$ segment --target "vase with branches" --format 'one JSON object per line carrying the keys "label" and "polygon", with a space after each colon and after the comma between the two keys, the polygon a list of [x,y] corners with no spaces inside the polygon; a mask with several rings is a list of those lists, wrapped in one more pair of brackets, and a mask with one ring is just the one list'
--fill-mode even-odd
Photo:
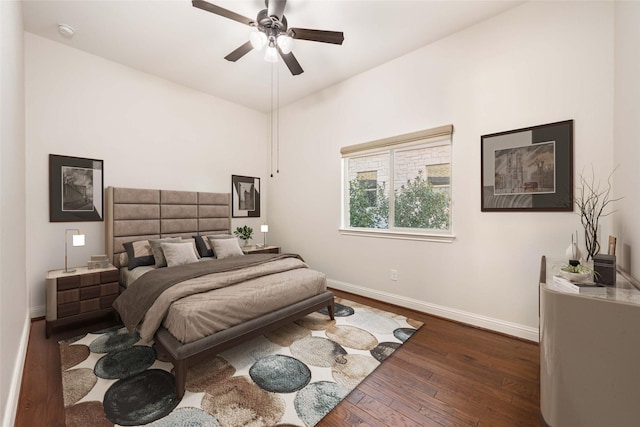
{"label": "vase with branches", "polygon": [[601,246],[598,237],[599,222],[602,217],[605,217],[615,212],[612,208],[611,204],[622,198],[612,198],[612,177],[617,167],[608,176],[606,186],[601,186],[600,181],[596,182],[594,170],[592,166],[591,178],[587,179],[582,172],[580,175],[575,202],[581,216],[581,222],[584,229],[585,245],[587,253],[587,262],[599,253]]}

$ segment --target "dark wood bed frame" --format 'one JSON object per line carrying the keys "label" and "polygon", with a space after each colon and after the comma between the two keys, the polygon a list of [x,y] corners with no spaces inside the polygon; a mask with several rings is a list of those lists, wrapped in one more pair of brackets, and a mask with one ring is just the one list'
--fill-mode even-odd
{"label": "dark wood bed frame", "polygon": [[[107,187],[105,196],[106,250],[112,264],[120,268],[118,256],[124,251],[123,242],[155,238],[180,236],[188,239],[196,234],[231,233],[230,193],[210,193],[179,191],[120,188]],[[187,370],[191,366],[245,341],[273,330],[299,319],[308,314],[326,307],[330,318],[334,320],[334,294],[328,290],[320,294],[187,344],[182,343],[162,326],[155,335],[155,341],[160,351],[164,351],[174,366],[177,397],[182,398],[185,392]]]}

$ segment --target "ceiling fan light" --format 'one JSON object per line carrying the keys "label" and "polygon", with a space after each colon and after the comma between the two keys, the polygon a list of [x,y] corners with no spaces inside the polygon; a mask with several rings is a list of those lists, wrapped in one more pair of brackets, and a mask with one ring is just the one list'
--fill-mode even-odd
{"label": "ceiling fan light", "polygon": [[267,43],[267,38],[265,34],[257,30],[254,31],[249,34],[249,39],[251,44],[254,49],[259,50]]}
{"label": "ceiling fan light", "polygon": [[277,39],[277,43],[281,50],[284,54],[287,54],[291,52],[293,43],[293,39],[289,36],[288,35],[280,34]]}
{"label": "ceiling fan light", "polygon": [[276,48],[272,47],[268,47],[265,51],[265,55],[264,57],[265,61],[273,63],[273,62],[277,62],[278,58],[277,52]]}

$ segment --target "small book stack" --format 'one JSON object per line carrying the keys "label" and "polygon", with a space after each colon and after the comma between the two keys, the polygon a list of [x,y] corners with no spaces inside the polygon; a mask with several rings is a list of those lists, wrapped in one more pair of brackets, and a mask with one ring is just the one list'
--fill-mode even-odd
{"label": "small book stack", "polygon": [[558,275],[554,275],[553,278],[554,283],[557,287],[566,292],[578,293],[582,290],[587,289],[591,289],[599,287],[595,282],[574,282],[567,279]]}
{"label": "small book stack", "polygon": [[90,269],[107,268],[109,265],[108,255],[92,255],[90,260],[88,262],[88,269]]}

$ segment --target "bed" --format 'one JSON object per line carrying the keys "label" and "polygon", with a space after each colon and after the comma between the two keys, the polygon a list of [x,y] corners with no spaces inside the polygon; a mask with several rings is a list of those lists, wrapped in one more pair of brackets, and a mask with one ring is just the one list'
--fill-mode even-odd
{"label": "bed", "polygon": [[[251,338],[280,327],[315,311],[326,308],[330,317],[334,320],[334,296],[326,287],[326,280],[323,274],[309,268],[297,254],[264,254],[224,257],[222,249],[233,246],[231,236],[230,194],[199,192],[108,187],[105,193],[106,251],[111,263],[120,269],[121,294],[114,303],[114,307],[129,330],[138,329],[143,340],[152,340],[168,357],[174,366],[177,396],[181,398],[185,391],[186,374],[188,367]],[[149,254],[138,256],[135,247],[149,248],[149,241],[164,249],[166,268],[157,264],[162,255],[149,259]],[[173,258],[172,251],[177,248],[184,249],[191,244],[198,258],[195,262],[189,250],[189,261],[180,266],[180,257]],[[215,245],[221,255],[217,260],[205,252]],[[208,240],[211,245],[202,246]]]}

